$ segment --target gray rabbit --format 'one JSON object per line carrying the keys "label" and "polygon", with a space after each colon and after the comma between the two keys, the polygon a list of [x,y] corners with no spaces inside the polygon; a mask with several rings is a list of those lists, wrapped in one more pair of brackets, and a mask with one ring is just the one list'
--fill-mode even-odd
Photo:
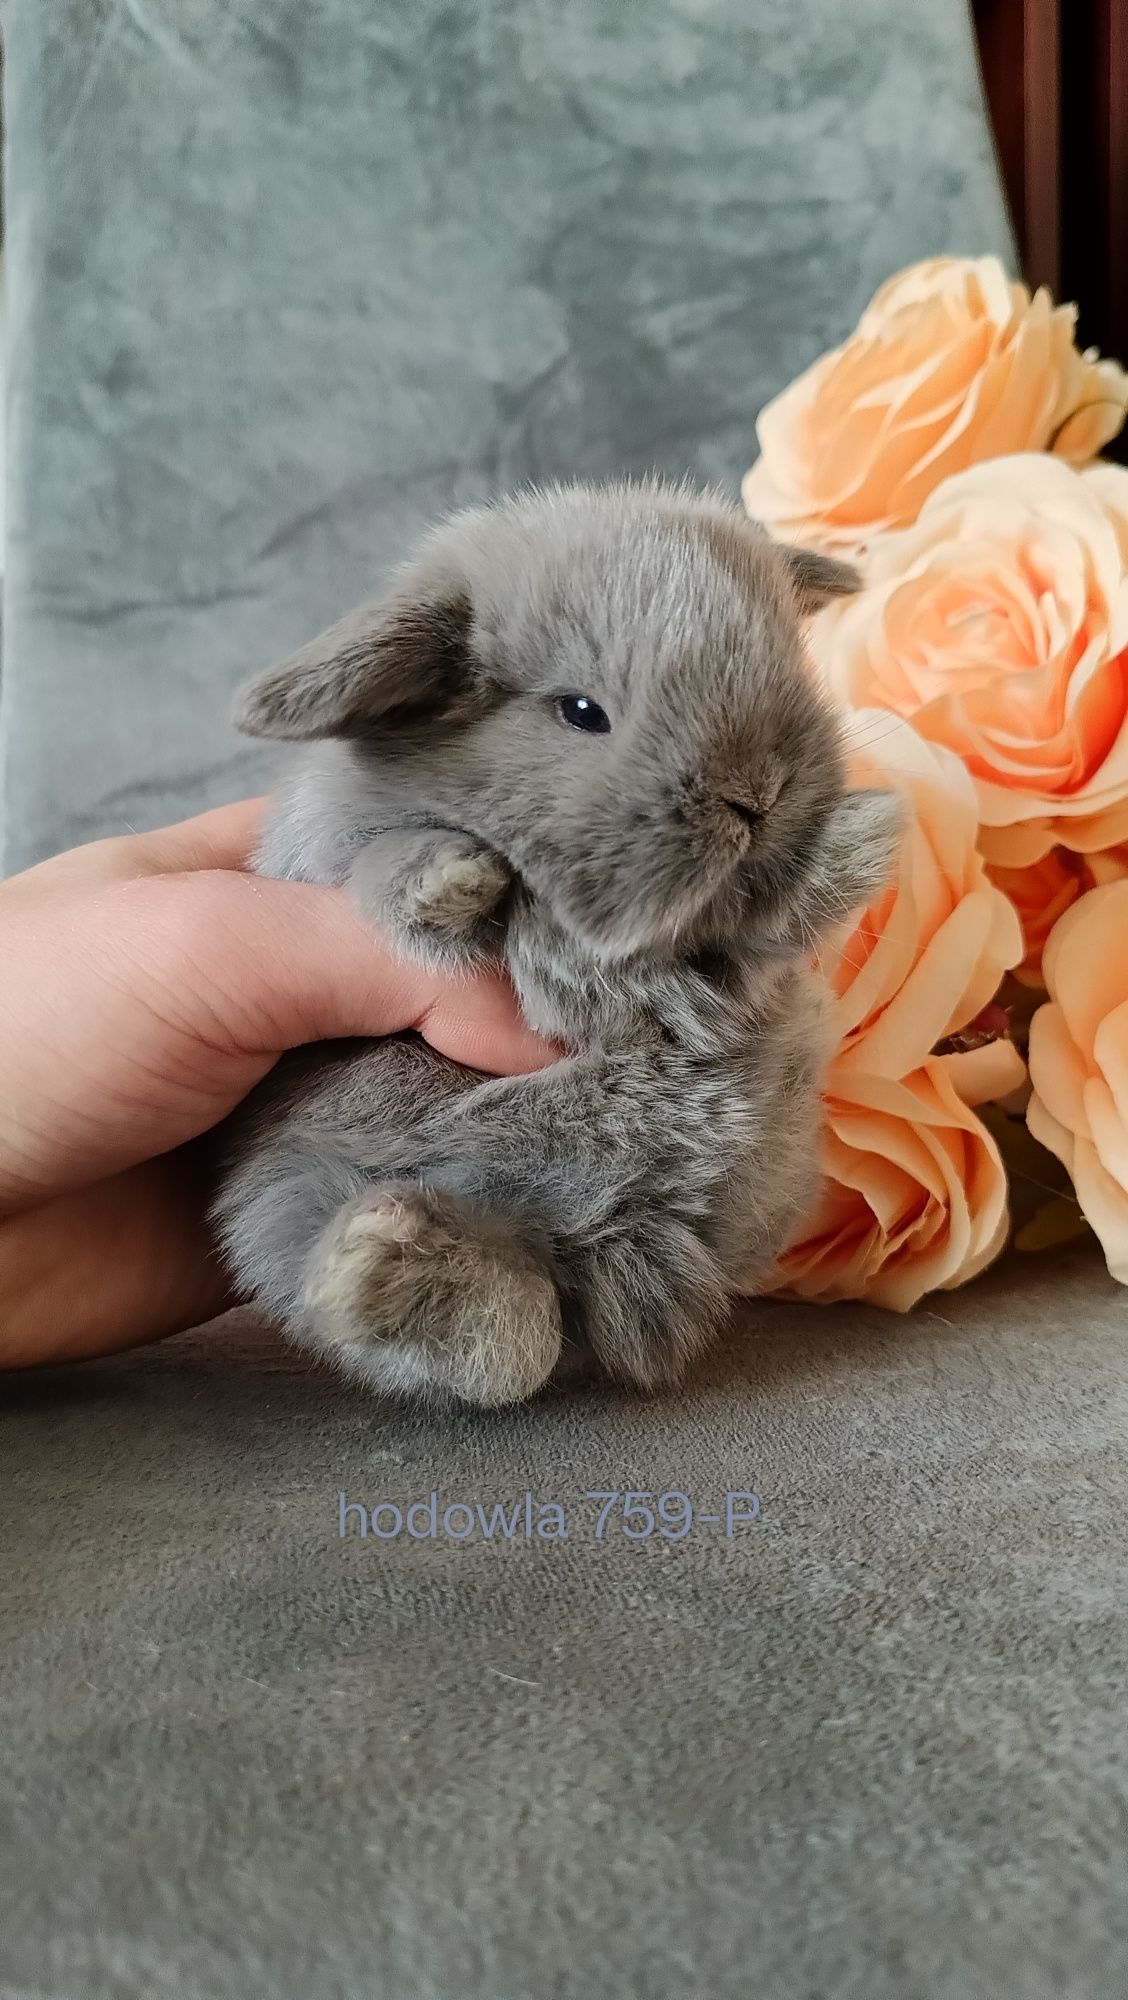
{"label": "gray rabbit", "polygon": [[775,544],[722,500],[655,483],[539,491],[457,516],[435,530],[388,590],[242,693],[236,720],[249,735],[323,742],[273,809],[255,865],[263,874],[348,885],[366,915],[407,954],[456,970],[494,959],[508,968],[529,1022],[566,1046],[563,1059],[535,1075],[488,1080],[409,1037],[321,1046],[286,1057],[235,1118],[216,1215],[235,1277],[294,1335],[385,1391],[443,1392],[489,1406],[531,1396],[572,1348],[593,1353],[611,1374],[650,1388],[675,1378],[708,1341],[734,1294],[762,1283],[812,1200],[826,1031],[812,952],[822,934],[881,886],[895,857],[900,810],[890,794],[845,791],[838,724],[804,660],[802,618],[858,581],[845,564]]}

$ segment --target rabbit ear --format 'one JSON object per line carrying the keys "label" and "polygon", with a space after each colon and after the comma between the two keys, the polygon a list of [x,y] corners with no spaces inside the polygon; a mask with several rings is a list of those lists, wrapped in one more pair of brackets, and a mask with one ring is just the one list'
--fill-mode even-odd
{"label": "rabbit ear", "polygon": [[234,726],[246,735],[288,740],[353,736],[378,723],[389,725],[443,711],[473,684],[468,648],[472,611],[468,594],[449,583],[431,594],[399,595],[358,608],[284,662],[247,684],[235,698]]}
{"label": "rabbit ear", "polygon": [[862,587],[862,577],[853,565],[806,549],[785,547],[781,552],[803,616],[811,616],[830,600],[855,593]]}

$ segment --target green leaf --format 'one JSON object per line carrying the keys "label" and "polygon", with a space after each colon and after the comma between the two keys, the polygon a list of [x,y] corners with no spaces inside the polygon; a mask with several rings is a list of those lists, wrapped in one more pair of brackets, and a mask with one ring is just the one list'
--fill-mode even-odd
{"label": "green leaf", "polygon": [[1036,1253],[1060,1247],[1087,1237],[1092,1232],[1074,1196],[1060,1196],[1041,1207],[1017,1232],[1014,1238],[1014,1246],[1019,1252]]}

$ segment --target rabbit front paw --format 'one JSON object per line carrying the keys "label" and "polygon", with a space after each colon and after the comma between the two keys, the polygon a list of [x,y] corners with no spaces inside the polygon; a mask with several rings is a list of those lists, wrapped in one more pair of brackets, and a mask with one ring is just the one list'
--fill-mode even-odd
{"label": "rabbit front paw", "polygon": [[367,916],[392,934],[406,955],[448,971],[499,955],[503,932],[499,908],[512,879],[503,860],[465,833],[417,829],[381,836],[359,855],[351,873],[350,888]]}
{"label": "rabbit front paw", "polygon": [[832,934],[876,896],[894,875],[905,825],[905,806],[900,794],[877,789],[848,791],[832,810],[805,880],[793,898],[781,905],[754,940],[769,962],[777,954],[781,962],[792,955],[808,958],[820,939]]}
{"label": "rabbit front paw", "polygon": [[825,835],[821,869],[816,879],[817,889],[821,891],[824,917],[840,920],[868,902],[892,877],[906,822],[905,801],[895,792],[872,789],[848,792],[836,807]]}
{"label": "rabbit front paw", "polygon": [[509,884],[509,873],[499,858],[465,837],[455,836],[435,849],[404,897],[411,922],[447,933],[460,934],[475,925],[499,903]]}

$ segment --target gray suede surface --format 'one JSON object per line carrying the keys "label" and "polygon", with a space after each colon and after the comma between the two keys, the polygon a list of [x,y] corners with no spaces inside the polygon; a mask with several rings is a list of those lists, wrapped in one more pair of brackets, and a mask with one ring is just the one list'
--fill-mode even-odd
{"label": "gray suede surface", "polygon": [[[1125,1302],[1090,1252],[1011,1264],[903,1322],[865,1311],[761,1308],[680,1395],[649,1402],[605,1389],[504,1414],[431,1416],[366,1400],[238,1317],[150,1352],[5,1386],[0,1604],[0,1991],[7,2000],[353,2000],[981,2000],[1117,2000],[1128,1990],[1125,1743],[1128,1348]],[[9,869],[82,837],[158,822],[264,782],[268,766],[227,730],[229,688],[363,594],[426,517],[520,480],[658,467],[738,484],[760,402],[835,337],[891,268],[931,251],[1007,246],[961,0],[380,0],[238,0],[9,0],[5,13],[10,351],[2,830]],[[564,1508],[567,1540],[338,1539],[338,1501],[412,1503],[436,1488],[443,1506],[536,1500]],[[594,1488],[684,1491],[701,1513],[754,1489],[761,1517],[733,1533],[700,1521],[682,1542],[595,1535]]]}
{"label": "gray suede surface", "polygon": [[[1125,1519],[1128,1358],[1123,1297],[1086,1253],[1055,1268],[1027,1259],[913,1318],[767,1306],[677,1398],[650,1403],[613,1391],[545,1401],[510,1414],[429,1417],[371,1404],[234,1321],[143,1355],[17,1383],[5,1420],[6,1550],[0,1607],[7,1719],[0,1742],[2,1968],[15,1992],[75,1996],[355,1996],[395,2000],[721,2000],[845,1996],[853,2000],[1036,2000],[1122,1996],[1128,1955]],[[426,1540],[338,1538],[338,1499],[406,1504],[437,1489],[441,1506],[537,1496],[565,1507],[567,1541]],[[680,1543],[595,1536],[590,1489],[681,1489],[706,1513],[737,1488],[760,1495],[760,1520],[734,1533],[700,1524]]]}

